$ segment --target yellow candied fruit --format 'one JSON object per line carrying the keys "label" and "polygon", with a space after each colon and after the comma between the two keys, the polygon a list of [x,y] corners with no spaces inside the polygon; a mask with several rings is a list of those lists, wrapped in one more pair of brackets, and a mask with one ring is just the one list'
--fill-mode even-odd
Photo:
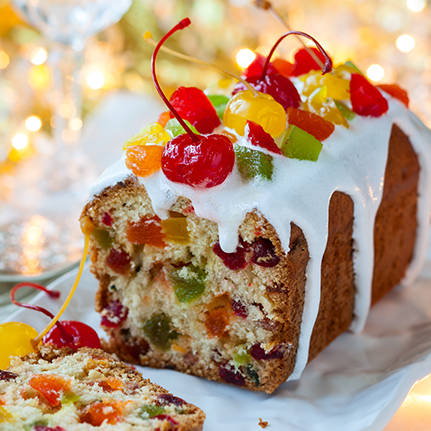
{"label": "yellow candied fruit", "polygon": [[123,151],[130,147],[139,145],[156,144],[163,145],[172,139],[166,131],[158,122],[151,124],[144,128],[136,135],[130,139],[123,145]]}
{"label": "yellow candied fruit", "polygon": [[350,96],[350,74],[347,78],[341,73],[335,70],[322,76],[321,72],[312,71],[300,78],[304,82],[303,95],[308,97],[318,89],[325,87],[325,97],[327,97],[339,100],[349,100]]}
{"label": "yellow candied fruit", "polygon": [[89,235],[94,231],[95,227],[94,223],[93,222],[90,217],[86,216],[85,216],[81,218],[80,221],[81,230],[84,235]]}
{"label": "yellow candied fruit", "polygon": [[248,120],[252,121],[258,124],[269,134],[274,138],[278,137],[286,129],[287,121],[287,116],[283,106],[276,101],[272,96],[259,92],[255,93],[250,90],[245,90],[237,93],[231,98],[226,107],[223,118],[223,122],[226,127],[234,129],[238,134],[243,135],[246,124]]}
{"label": "yellow candied fruit", "polygon": [[171,344],[171,349],[179,353],[186,354],[188,351],[189,350],[184,347],[174,343]]}
{"label": "yellow candied fruit", "polygon": [[190,242],[190,237],[189,233],[187,229],[187,221],[186,217],[182,216],[176,216],[174,217],[170,217],[165,220],[161,220],[162,231],[165,235],[165,240],[171,242],[182,244],[186,244]]}
{"label": "yellow candied fruit", "polygon": [[5,422],[10,422],[13,420],[13,416],[10,414],[8,410],[1,406],[0,407],[0,423]]}

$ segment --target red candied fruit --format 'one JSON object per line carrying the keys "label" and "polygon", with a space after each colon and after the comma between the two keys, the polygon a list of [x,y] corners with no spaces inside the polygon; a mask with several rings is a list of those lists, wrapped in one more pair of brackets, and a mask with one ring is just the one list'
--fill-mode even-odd
{"label": "red candied fruit", "polygon": [[288,108],[287,111],[288,118],[288,122],[290,125],[294,125],[300,128],[315,137],[317,140],[322,141],[328,138],[333,132],[335,128],[334,124],[324,119],[318,115],[311,112],[305,111],[299,109],[293,108]]}
{"label": "red candied fruit", "polygon": [[294,64],[289,62],[289,61],[279,58],[278,58],[272,61],[272,65],[274,66],[277,71],[277,72],[286,77],[291,77],[294,69]]}
{"label": "red candied fruit", "polygon": [[388,110],[388,103],[377,88],[370,83],[362,74],[351,74],[350,87],[352,110],[359,115],[364,116],[380,117],[382,115]]}
{"label": "red candied fruit", "polygon": [[302,48],[298,50],[295,54],[294,59],[294,63],[292,72],[292,76],[299,76],[309,72],[312,70],[320,70],[321,67],[310,54],[309,51],[310,50],[321,60],[322,64],[325,64],[326,59],[322,53],[316,48]]}
{"label": "red candied fruit", "polygon": [[162,405],[163,404],[172,404],[176,406],[181,406],[185,404],[185,401],[182,399],[171,394],[162,394],[158,395],[158,398]]}
{"label": "red candied fruit", "polygon": [[399,85],[395,84],[379,84],[381,85],[377,85],[377,87],[400,101],[407,107],[409,106],[409,97],[407,91],[400,87]]}
{"label": "red candied fruit", "polygon": [[113,222],[112,216],[111,216],[109,212],[105,212],[102,217],[102,223],[107,226],[110,227],[112,226]]}
{"label": "red candied fruit", "polygon": [[233,312],[237,316],[245,319],[248,315],[246,306],[240,301],[232,299],[231,303]]}
{"label": "red candied fruit", "polygon": [[199,136],[199,141],[194,141],[192,137],[186,133],[178,136],[166,144],[162,156],[162,169],[166,177],[171,181],[186,184],[198,188],[208,188],[216,186],[224,182],[227,177],[233,170],[235,155],[231,141],[226,136],[215,134],[208,136]]}
{"label": "red candied fruit", "polygon": [[276,347],[271,350],[272,351],[267,352],[259,345],[261,344],[254,344],[250,349],[250,354],[254,359],[259,360],[279,359],[283,357],[283,353],[280,347]]}
{"label": "red candied fruit", "polygon": [[148,343],[145,339],[142,338],[138,340],[133,339],[129,339],[125,345],[123,347],[132,358],[139,362],[141,354],[143,356],[147,354],[150,348],[149,344]]}
{"label": "red candied fruit", "polygon": [[164,236],[161,225],[159,217],[156,216],[152,217],[143,217],[137,222],[133,222],[129,223],[126,233],[128,241],[134,244],[145,244],[161,248],[165,247]]}
{"label": "red candied fruit", "polygon": [[0,381],[8,381],[16,379],[18,376],[18,375],[12,372],[3,370],[0,370]]}
{"label": "red candied fruit", "polygon": [[247,266],[247,262],[246,255],[249,249],[247,243],[241,240],[240,243],[237,247],[235,252],[231,253],[227,253],[222,250],[218,241],[213,247],[213,250],[216,255],[221,258],[226,267],[232,270],[238,270],[243,269]]}
{"label": "red candied fruit", "polygon": [[[290,80],[290,79],[276,72],[270,73],[268,71],[264,78],[260,77],[247,78],[247,81],[252,87],[261,92],[270,95],[286,109],[289,107],[299,107],[300,103],[301,103],[300,96],[294,85]],[[240,81],[235,87],[232,93],[233,95],[241,91],[247,90],[247,87]]]}
{"label": "red candied fruit", "polygon": [[157,419],[162,421],[166,421],[173,425],[177,425],[179,423],[176,421],[171,416],[164,414],[158,414],[160,415],[153,416],[152,419]]}
{"label": "red candied fruit", "polygon": [[[263,72],[263,68],[266,60],[266,57],[261,54],[257,53],[255,58],[251,64],[244,70],[243,75],[247,80],[250,78],[260,77],[261,76]],[[272,73],[276,71],[276,69],[271,63],[268,65],[268,69],[267,73],[271,74]]]}
{"label": "red candied fruit", "polygon": [[220,378],[229,383],[239,386],[244,386],[245,384],[245,379],[239,372],[235,371],[232,369],[227,368],[224,366],[220,366],[219,369],[219,374]]}
{"label": "red candied fruit", "polygon": [[260,237],[255,240],[252,245],[253,250],[253,254],[251,258],[251,261],[256,264],[263,267],[271,267],[275,266],[280,262],[280,258],[276,254],[275,248],[273,244],[269,239]]}
{"label": "red candied fruit", "polygon": [[245,131],[246,136],[253,145],[263,148],[278,154],[282,154],[281,150],[277,146],[274,140],[271,135],[270,135],[264,130],[262,126],[253,122],[248,120]]}
{"label": "red candied fruit", "polygon": [[214,129],[220,125],[220,120],[214,107],[203,91],[195,87],[179,87],[171,96],[169,100],[180,116],[184,119],[189,121],[200,133],[207,134],[211,133]]}
{"label": "red candied fruit", "polygon": [[109,268],[118,273],[123,275],[127,273],[130,269],[130,261],[131,261],[130,257],[126,252],[122,250],[112,249],[106,259],[106,263]]}
{"label": "red candied fruit", "polygon": [[105,420],[107,424],[112,425],[118,423],[122,418],[123,403],[119,401],[113,400],[107,401],[97,401],[87,407],[83,413],[80,418],[80,423],[88,423],[94,426],[100,426]]}
{"label": "red candied fruit", "polygon": [[97,348],[101,347],[100,339],[94,329],[84,323],[77,321],[62,321],[61,325],[56,325],[46,334],[42,340],[44,344],[52,344],[58,347],[68,347],[75,350],[82,347]]}
{"label": "red candied fruit", "polygon": [[43,425],[36,425],[33,429],[33,431],[66,431],[63,427],[59,426],[51,427]]}
{"label": "red candied fruit", "polygon": [[123,305],[119,300],[114,300],[106,307],[102,310],[102,314],[101,325],[106,327],[113,328],[119,327],[126,319],[128,314],[128,308]]}

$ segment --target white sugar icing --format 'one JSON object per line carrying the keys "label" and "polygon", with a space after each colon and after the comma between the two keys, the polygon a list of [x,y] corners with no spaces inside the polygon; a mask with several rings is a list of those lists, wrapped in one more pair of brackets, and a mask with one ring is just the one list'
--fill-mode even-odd
{"label": "white sugar icing", "polygon": [[[301,228],[307,241],[310,259],[307,265],[304,308],[295,367],[290,379],[296,379],[300,377],[308,361],[308,353],[312,331],[318,314],[320,300],[321,264],[328,237],[328,214],[330,198],[335,191],[345,192],[352,198],[354,205],[353,239],[354,243],[354,267],[356,291],[354,317],[351,328],[355,332],[363,329],[370,307],[374,254],[374,221],[382,196],[385,171],[392,125],[397,124],[406,134],[419,158],[421,168],[418,192],[417,237],[413,259],[407,272],[404,282],[409,283],[416,277],[423,263],[427,241],[431,206],[431,131],[410,111],[399,101],[388,96],[389,110],[385,115],[377,118],[355,116],[348,129],[337,125],[334,132],[324,143],[318,162],[296,160],[272,154],[274,159],[274,171],[272,181],[257,180],[247,183],[242,180],[236,168],[223,184],[213,188],[201,190],[169,181],[161,171],[138,181],[145,186],[155,211],[162,218],[166,218],[168,210],[180,195],[190,199],[197,215],[217,223],[221,248],[226,252],[235,252],[238,240],[238,228],[247,213],[256,209],[275,227],[285,252],[289,252],[290,226],[292,221]],[[106,187],[123,180],[130,175],[123,158],[104,172],[92,190],[92,195],[96,195]],[[244,138],[239,137],[238,144],[250,146]]]}

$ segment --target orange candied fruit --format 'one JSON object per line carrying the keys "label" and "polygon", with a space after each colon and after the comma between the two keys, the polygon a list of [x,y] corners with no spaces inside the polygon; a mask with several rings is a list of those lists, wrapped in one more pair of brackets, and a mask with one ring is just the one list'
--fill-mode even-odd
{"label": "orange candied fruit", "polygon": [[70,390],[70,381],[66,380],[60,376],[52,375],[35,375],[30,379],[29,384],[30,386],[39,393],[46,402],[53,407],[58,407],[61,403],[61,397],[63,393]]}
{"label": "orange candied fruit", "polygon": [[399,85],[395,84],[381,84],[376,86],[378,87],[378,88],[384,91],[400,101],[407,107],[409,106],[409,97],[407,91],[400,87]]}
{"label": "orange candied fruit", "polygon": [[80,420],[81,423],[86,423],[90,424],[94,426],[100,426],[105,420],[107,424],[113,425],[117,423],[122,419],[123,415],[123,411],[124,403],[120,401],[112,400],[108,400],[106,401],[99,401],[95,402],[86,408],[81,415]]}
{"label": "orange candied fruit", "polygon": [[220,337],[224,335],[226,331],[226,327],[230,324],[231,310],[231,302],[228,294],[216,296],[208,305],[208,311],[206,312],[205,323],[206,331],[209,337]]}
{"label": "orange candied fruit", "polygon": [[160,222],[167,241],[169,241],[180,244],[185,244],[189,243],[190,239],[189,233],[187,229],[187,218],[181,215],[179,216],[174,216]]}
{"label": "orange candied fruit", "polygon": [[85,235],[89,235],[94,231],[95,227],[94,223],[93,222],[90,217],[86,216],[83,216],[80,220],[80,224],[82,233]]}
{"label": "orange candied fruit", "polygon": [[119,390],[121,390],[123,386],[123,382],[119,379],[115,377],[109,376],[108,378],[102,381],[98,382],[99,386],[106,392],[111,392]]}
{"label": "orange candied fruit", "polygon": [[294,68],[294,64],[286,60],[279,58],[274,59],[271,63],[275,68],[277,72],[284,76],[289,78],[293,76],[292,75]]}
{"label": "orange candied fruit", "polygon": [[152,217],[143,217],[137,222],[130,222],[127,228],[126,234],[128,241],[134,244],[145,244],[161,248],[165,247],[164,236],[161,225],[160,220],[157,216]]}
{"label": "orange candied fruit", "polygon": [[165,127],[167,123],[171,118],[171,114],[170,111],[165,111],[160,114],[157,122],[163,127]]}
{"label": "orange candied fruit", "polygon": [[127,168],[131,170],[136,176],[145,177],[157,172],[161,167],[161,158],[164,147],[159,145],[136,145],[127,148],[126,153],[126,161],[125,161]]}
{"label": "orange candied fruit", "polygon": [[334,124],[326,120],[318,115],[311,112],[305,111],[291,107],[287,108],[288,122],[290,125],[294,125],[300,128],[315,137],[317,140],[322,141],[328,138],[333,132],[335,128]]}

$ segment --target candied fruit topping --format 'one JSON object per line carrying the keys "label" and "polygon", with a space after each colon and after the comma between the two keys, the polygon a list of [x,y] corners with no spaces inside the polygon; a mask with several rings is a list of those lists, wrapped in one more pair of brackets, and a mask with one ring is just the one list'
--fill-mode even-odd
{"label": "candied fruit topping", "polygon": [[370,83],[364,76],[356,73],[353,73],[351,77],[350,86],[351,101],[352,105],[352,110],[359,115],[364,116],[379,117],[388,111],[388,103],[377,88]]}
{"label": "candied fruit topping", "polygon": [[205,313],[205,323],[206,331],[209,337],[220,337],[224,336],[226,332],[226,327],[230,324],[231,310],[231,303],[230,298],[228,294],[224,294],[214,297],[212,300],[207,306],[207,310]]}
{"label": "candied fruit topping", "polygon": [[254,150],[250,148],[235,144],[234,149],[236,157],[238,171],[244,180],[252,180],[256,178],[267,180],[271,180],[273,172],[273,157],[258,150]]}
{"label": "candied fruit topping", "polygon": [[289,124],[296,126],[300,128],[315,137],[318,141],[322,141],[326,139],[334,132],[335,126],[318,115],[313,113],[293,108],[289,108],[287,111],[288,119]]}
{"label": "candied fruit topping", "polygon": [[215,134],[207,136],[199,136],[197,143],[190,135],[186,134],[177,136],[166,145],[162,157],[162,170],[166,177],[171,181],[186,184],[193,187],[200,188],[209,188],[222,184],[233,169],[235,157],[231,141],[226,136]]}
{"label": "candied fruit topping", "polygon": [[[174,118],[169,120],[166,124],[165,128],[172,138],[173,138],[179,135],[187,133],[186,132],[186,131],[182,126],[177,119]],[[194,133],[198,133],[197,129],[186,120],[185,121],[186,123]]]}
{"label": "candied fruit topping", "polygon": [[140,410],[140,416],[145,419],[150,418],[163,414],[165,411],[165,407],[164,407],[160,405],[152,404],[148,404],[150,405],[144,405]]}
{"label": "candied fruit topping", "polygon": [[170,135],[166,131],[159,123],[154,123],[149,125],[143,129],[135,136],[130,139],[124,144],[123,149],[135,146],[146,146],[149,144],[157,144],[162,146],[170,140]]}
{"label": "candied fruit topping", "polygon": [[166,404],[167,405],[172,404],[179,407],[185,404],[185,401],[182,399],[171,394],[160,394],[159,396],[158,394],[158,399],[162,404]]}
{"label": "candied fruit topping", "polygon": [[226,267],[232,270],[236,270],[243,269],[247,266],[247,252],[249,248],[247,244],[243,240],[236,248],[235,252],[231,253],[227,253],[222,250],[218,241],[213,247],[213,252],[220,258],[221,258]]}
{"label": "candied fruit topping", "polygon": [[213,94],[215,95],[208,95],[208,98],[211,102],[215,109],[220,120],[222,120],[226,106],[229,101],[229,97],[225,95],[217,94]]}
{"label": "candied fruit topping", "polygon": [[310,54],[308,50],[312,50],[315,55],[319,58],[322,63],[325,63],[326,58],[324,56],[318,49],[313,47],[314,48],[302,48],[298,50],[295,54],[294,59],[294,64],[292,74],[292,76],[297,76],[302,75],[312,70],[320,70],[321,67]]}
{"label": "candied fruit topping", "polygon": [[229,383],[239,386],[244,386],[245,384],[245,379],[243,375],[238,371],[228,368],[225,366],[220,366],[219,369],[219,375],[221,379]]}
{"label": "candied fruit topping", "polygon": [[247,120],[252,121],[262,126],[264,130],[274,138],[282,134],[286,126],[287,117],[283,106],[279,103],[270,95],[259,92],[256,94],[249,90],[237,92],[227,104],[223,119],[223,122],[225,126],[235,130],[239,135],[243,136]]}
{"label": "candied fruit topping", "polygon": [[268,352],[267,352],[262,348],[260,344],[254,344],[250,349],[250,355],[256,360],[260,360],[281,359],[283,356],[283,352],[280,346],[277,346]]}
{"label": "candied fruit topping", "polygon": [[101,325],[106,327],[113,328],[119,327],[126,319],[128,315],[128,308],[123,305],[119,300],[114,300],[107,305],[101,312],[102,317],[101,321]]}
{"label": "candied fruit topping", "polygon": [[130,269],[130,265],[131,259],[129,255],[123,250],[112,249],[106,259],[107,266],[115,272],[124,275],[128,273]]}
{"label": "candied fruit topping", "polygon": [[172,329],[171,324],[171,319],[166,313],[160,312],[162,313],[156,313],[151,316],[151,318],[146,321],[143,328],[145,334],[153,345],[157,347],[162,350],[166,350],[169,349],[172,340],[176,339],[178,337],[178,333]]}
{"label": "candied fruit topping", "polygon": [[277,256],[275,248],[273,244],[269,239],[260,237],[255,240],[252,245],[253,253],[251,261],[256,264],[263,267],[271,267],[275,266],[280,262],[280,258]]}
{"label": "candied fruit topping", "polygon": [[101,347],[100,339],[94,329],[82,322],[76,321],[61,321],[61,325],[56,325],[44,336],[42,340],[44,344],[52,344],[58,347],[68,347],[75,350],[82,347],[97,348]]}
{"label": "candied fruit topping", "polygon": [[105,392],[112,392],[120,390],[123,388],[123,382],[119,379],[115,377],[111,376],[108,377],[108,378],[97,383]]}
{"label": "candied fruit topping", "polygon": [[12,372],[3,370],[0,370],[0,381],[8,381],[16,379],[18,376],[18,375]]}
{"label": "candied fruit topping", "polygon": [[106,400],[104,401],[97,401],[86,407],[82,413],[80,417],[80,423],[87,423],[94,426],[101,426],[103,422],[113,425],[121,421],[123,416],[123,412],[124,402],[119,401],[115,400]]}
{"label": "candied fruit topping", "polygon": [[165,247],[164,237],[160,220],[156,215],[152,217],[143,217],[137,222],[130,222],[127,228],[126,233],[128,241],[133,244],[145,244],[161,248]]}
{"label": "candied fruit topping", "polygon": [[187,218],[182,215],[176,215],[161,221],[161,225],[166,241],[181,244],[188,244],[190,241],[190,236],[187,227]]}
{"label": "candied fruit topping", "polygon": [[[288,61],[281,58],[277,58],[272,61],[272,65],[277,71],[277,72],[286,77],[291,77],[294,69],[294,65]],[[270,71],[267,72],[270,73]]]}
{"label": "candied fruit topping", "polygon": [[245,130],[245,135],[252,145],[264,148],[277,154],[282,154],[280,150],[276,144],[273,138],[267,133],[264,130],[261,126],[251,121],[247,121],[247,124]]}
{"label": "candied fruit topping", "polygon": [[[261,54],[257,53],[255,58],[251,64],[244,70],[243,74],[246,79],[257,77],[261,76],[263,72],[263,68],[266,61],[266,57]],[[272,73],[276,71],[276,68],[270,63],[268,67],[267,73]]]}
{"label": "candied fruit topping", "polygon": [[178,301],[182,303],[189,303],[199,298],[205,290],[206,284],[206,272],[201,268],[194,265],[188,265],[177,269],[172,269],[169,274],[169,278]]}
{"label": "candied fruit topping", "polygon": [[36,425],[33,429],[33,431],[66,431],[63,427],[59,426],[52,427],[43,425]]}
{"label": "candied fruit topping", "polygon": [[395,84],[379,84],[381,85],[377,85],[377,87],[400,101],[407,107],[409,106],[409,97],[407,91],[400,87],[399,85]]}
{"label": "candied fruit topping", "polygon": [[246,365],[251,362],[251,357],[247,350],[246,346],[242,345],[237,348],[232,356],[233,361],[236,368],[238,368],[241,366]]}
{"label": "candied fruit topping", "polygon": [[297,126],[289,126],[289,130],[286,141],[282,144],[282,151],[285,156],[296,159],[303,160],[317,161],[323,146],[322,143],[313,136]]}
{"label": "candied fruit topping", "polygon": [[53,407],[57,407],[61,405],[61,397],[63,393],[70,390],[70,381],[66,380],[60,376],[52,375],[34,375],[29,381],[29,385],[40,394],[43,400]]}
{"label": "candied fruit topping", "polygon": [[94,223],[93,222],[90,217],[86,216],[85,216],[81,218],[80,221],[81,230],[84,235],[90,235],[93,231],[95,227]]}
{"label": "candied fruit topping", "polygon": [[163,150],[163,146],[157,145],[134,145],[136,146],[131,146],[126,149],[126,158],[125,163],[128,169],[130,169],[137,177],[146,177],[158,171],[161,166],[161,158]]}
{"label": "candied fruit topping", "polygon": [[235,315],[244,319],[247,318],[248,314],[246,306],[241,301],[232,299],[231,305],[232,307],[233,312]]}
{"label": "candied fruit topping", "polygon": [[98,228],[93,230],[92,235],[97,244],[103,249],[108,249],[112,246],[113,240],[109,232],[105,229],[102,229]]}
{"label": "candied fruit topping", "polygon": [[8,410],[1,406],[0,407],[0,423],[7,421],[8,422],[13,420],[13,417]]}
{"label": "candied fruit topping", "polygon": [[178,425],[178,422],[170,416],[165,414],[160,414],[153,417],[153,419],[156,419],[162,421],[166,421],[173,425]]}
{"label": "candied fruit topping", "polygon": [[113,219],[110,213],[105,211],[102,217],[102,222],[105,226],[112,227],[113,221]]}
{"label": "candied fruit topping", "polygon": [[122,331],[123,338],[126,338],[126,343],[123,345],[125,350],[131,357],[137,361],[139,361],[141,355],[143,356],[147,354],[150,349],[148,342],[143,338],[136,339],[129,336],[125,336],[124,332]]}
{"label": "candied fruit topping", "polygon": [[334,100],[336,106],[346,120],[350,121],[354,119],[356,116],[356,115],[351,109],[350,110],[346,104],[340,101],[336,100]]}
{"label": "candied fruit topping", "polygon": [[207,134],[212,132],[216,127],[220,125],[220,120],[215,109],[210,101],[203,91],[195,87],[179,87],[171,96],[169,100],[180,116],[182,118],[189,121],[200,133]]}
{"label": "candied fruit topping", "polygon": [[171,114],[170,111],[165,111],[160,114],[157,122],[163,127],[165,127],[167,123],[171,118]]}

